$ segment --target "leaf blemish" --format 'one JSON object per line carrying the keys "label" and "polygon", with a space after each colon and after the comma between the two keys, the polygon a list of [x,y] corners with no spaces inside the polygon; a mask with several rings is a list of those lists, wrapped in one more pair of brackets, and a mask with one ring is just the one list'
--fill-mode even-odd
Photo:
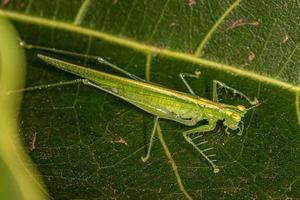
{"label": "leaf blemish", "polygon": [[250,63],[254,60],[256,55],[255,56],[254,52],[250,51],[248,55],[248,60]]}
{"label": "leaf blemish", "polygon": [[282,42],[283,44],[284,42],[284,44],[288,42],[289,38],[287,34],[283,37]]}
{"label": "leaf blemish", "polygon": [[10,0],[2,0],[1,7],[6,7],[4,6],[8,5],[9,1]]}
{"label": "leaf blemish", "polygon": [[196,0],[187,0],[189,6],[193,6],[196,5]]}
{"label": "leaf blemish", "polygon": [[177,25],[175,22],[173,22],[169,24],[169,27],[173,27]]}
{"label": "leaf blemish", "polygon": [[236,20],[232,22],[230,26],[226,29],[226,31],[242,26],[248,25],[253,26],[258,26],[260,24],[260,20],[256,20],[248,21],[246,19],[242,18],[237,20]]}
{"label": "leaf blemish", "polygon": [[37,134],[35,131],[32,137],[32,139],[30,145],[30,152],[34,150],[35,149],[36,149],[35,143],[36,145],[36,138]]}
{"label": "leaf blemish", "polygon": [[118,144],[123,144],[127,146],[128,146],[128,144],[126,140],[125,140],[121,137],[119,137],[119,139],[112,142]]}

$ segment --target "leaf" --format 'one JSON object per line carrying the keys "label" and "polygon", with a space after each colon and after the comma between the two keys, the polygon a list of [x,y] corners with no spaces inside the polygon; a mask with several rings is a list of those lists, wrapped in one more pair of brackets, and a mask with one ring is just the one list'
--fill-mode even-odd
{"label": "leaf", "polygon": [[[243,120],[246,127],[241,137],[234,134],[227,135],[221,122],[218,129],[206,135],[210,145],[215,147],[218,154],[218,163],[222,166],[220,173],[214,174],[209,166],[183,139],[181,132],[190,128],[173,122],[161,120],[161,129],[178,169],[185,188],[193,198],[217,199],[274,199],[299,198],[299,147],[300,99],[299,36],[300,28],[298,15],[300,8],[298,3],[291,1],[202,1],[198,0],[180,1],[134,1],[128,0],[86,1],[36,1],[22,2],[12,0],[0,12],[14,20],[23,40],[27,43],[103,57],[130,72],[141,77],[150,75],[151,81],[179,91],[187,91],[177,75],[181,72],[193,73],[197,69],[201,71],[201,79],[189,81],[199,96],[211,99],[212,80],[217,79],[248,95],[251,99],[255,97],[264,102],[261,106],[247,114]],[[140,158],[145,152],[144,145],[148,140],[152,125],[152,116],[115,97],[97,90],[80,85],[70,85],[62,87],[26,92],[21,111],[23,139],[30,155],[37,165],[52,197],[57,199],[126,198],[140,199],[148,197],[176,199],[185,197],[178,187],[174,173],[158,140],[154,144],[152,155],[148,162],[142,163]],[[65,73],[45,64],[36,58],[36,51],[28,50],[28,66],[27,87],[76,79],[73,75]],[[93,60],[84,60],[68,56],[59,56],[63,59],[101,70],[120,75]],[[236,101],[224,97],[227,103],[236,105]],[[32,149],[32,139],[35,134],[36,140]]]}
{"label": "leaf", "polygon": [[24,49],[20,47],[19,42],[17,39],[18,35],[12,24],[4,17],[0,15],[0,56],[0,67],[1,71],[0,76],[0,109],[1,113],[0,122],[0,184],[0,193],[1,199],[27,199],[38,200],[46,198],[47,194],[36,170],[23,148],[18,132],[18,122],[17,118],[19,109],[21,102],[21,97],[20,93],[9,94],[9,92],[18,88],[23,87],[25,80],[26,62]]}

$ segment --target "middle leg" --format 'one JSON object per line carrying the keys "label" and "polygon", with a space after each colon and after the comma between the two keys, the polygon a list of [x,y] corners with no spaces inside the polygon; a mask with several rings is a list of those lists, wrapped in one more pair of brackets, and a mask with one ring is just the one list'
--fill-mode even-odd
{"label": "middle leg", "polygon": [[254,100],[251,100],[248,96],[241,92],[229,86],[222,82],[215,80],[213,82],[213,101],[217,102],[219,101],[218,97],[219,93],[218,92],[218,88],[225,88],[223,89],[228,90],[232,92],[233,92],[234,96],[237,94],[238,95],[242,98],[245,98],[251,105],[255,105],[259,103],[258,99],[255,96]]}
{"label": "middle leg", "polygon": [[151,152],[152,147],[154,139],[154,137],[156,130],[158,122],[159,117],[157,116],[155,116],[154,121],[154,123],[152,131],[150,138],[150,140],[146,156],[142,156],[141,159],[144,163],[145,162],[149,159]]}

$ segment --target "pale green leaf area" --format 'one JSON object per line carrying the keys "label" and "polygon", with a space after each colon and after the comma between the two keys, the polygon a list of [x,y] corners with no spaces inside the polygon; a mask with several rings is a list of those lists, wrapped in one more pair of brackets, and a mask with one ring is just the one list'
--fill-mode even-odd
{"label": "pale green leaf area", "polygon": [[19,136],[18,115],[20,109],[22,93],[9,94],[10,91],[23,87],[25,82],[26,64],[25,52],[23,48],[20,47],[18,39],[19,35],[10,21],[4,17],[0,16],[0,97],[0,169],[0,198],[6,200],[6,199],[23,200],[41,200],[46,199],[47,193],[40,178],[35,166],[28,157],[24,149]]}
{"label": "pale green leaf area", "polygon": [[[197,69],[201,71],[201,79],[189,81],[198,95],[210,99],[212,95],[212,82],[215,78],[247,94],[252,99],[256,96],[263,104],[247,114],[244,119],[245,129],[241,137],[235,134],[227,135],[221,122],[214,132],[205,135],[211,146],[215,147],[218,163],[221,167],[219,174],[214,174],[210,166],[183,138],[181,132],[190,128],[172,121],[160,120],[160,126],[166,142],[177,166],[183,185],[193,199],[300,199],[300,102],[300,47],[300,5],[298,1],[278,1],[256,0],[252,1],[186,0],[79,0],[23,1],[11,0],[8,4],[0,10],[0,15],[6,15],[12,19],[22,38],[27,44],[35,44],[93,55],[101,56],[134,74],[142,77],[149,76],[151,81],[180,91],[188,92],[177,75],[181,72],[193,73]],[[26,92],[23,101],[21,112],[21,135],[29,154],[39,169],[52,199],[185,199],[186,197],[179,188],[172,168],[158,139],[154,143],[152,154],[148,162],[143,163],[140,158],[145,152],[145,145],[148,141],[153,122],[152,116],[115,97],[95,89],[79,84]],[[36,56],[39,51],[27,50],[28,64],[26,87],[76,79],[77,77],[61,71],[38,60]],[[68,56],[45,54],[86,66],[120,75],[94,60],[87,60]],[[240,103],[247,105],[246,101],[237,99],[228,94],[222,96],[222,100],[233,105]]]}

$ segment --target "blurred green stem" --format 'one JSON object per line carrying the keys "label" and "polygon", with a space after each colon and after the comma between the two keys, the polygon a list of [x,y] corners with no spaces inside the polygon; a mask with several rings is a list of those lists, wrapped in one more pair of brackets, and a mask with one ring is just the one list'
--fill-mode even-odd
{"label": "blurred green stem", "polygon": [[[23,87],[25,81],[26,63],[25,53],[19,44],[17,32],[9,21],[5,17],[0,17],[0,100],[0,181],[0,193],[1,199],[26,199],[35,200],[47,199],[48,195],[38,173],[33,164],[25,152],[18,132],[18,113],[21,101],[21,93],[16,93],[12,95],[8,95],[7,93],[12,90],[18,89]],[[6,188],[13,186],[17,188]],[[10,183],[5,182],[10,180]]]}

